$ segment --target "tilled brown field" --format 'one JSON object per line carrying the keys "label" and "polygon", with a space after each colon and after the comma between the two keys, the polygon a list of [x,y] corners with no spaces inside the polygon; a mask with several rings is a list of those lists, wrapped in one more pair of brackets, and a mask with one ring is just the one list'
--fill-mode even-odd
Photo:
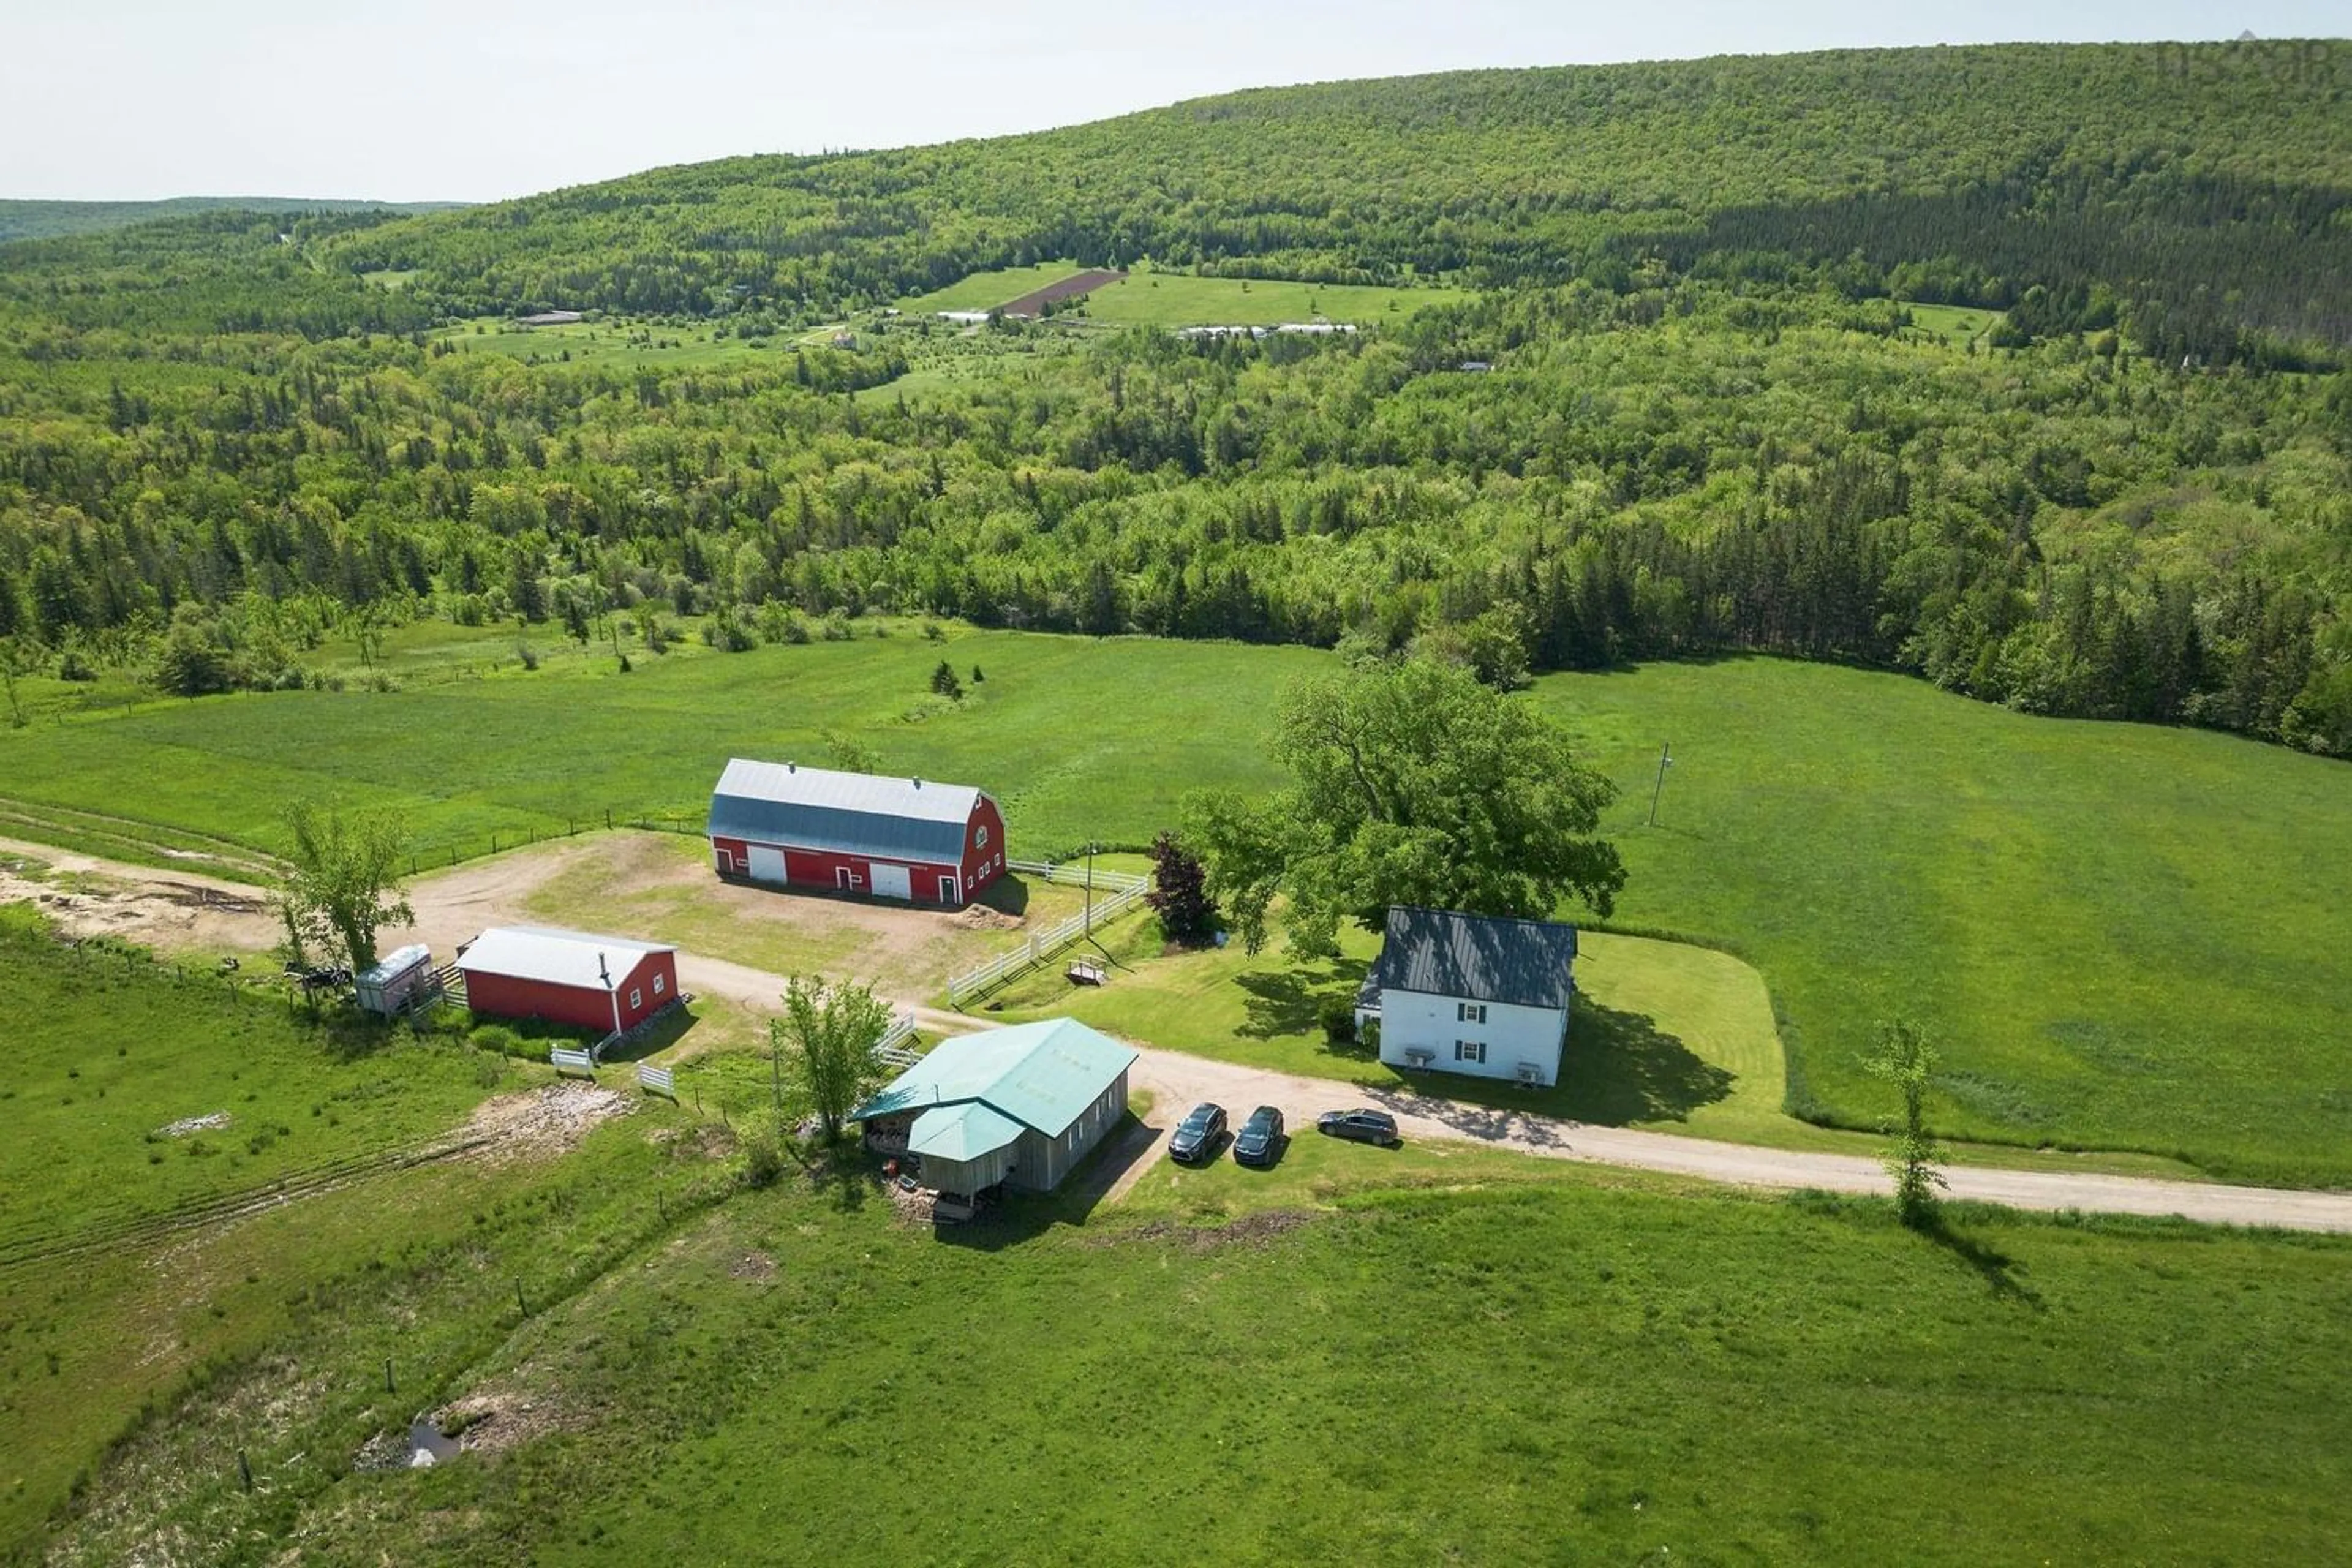
{"label": "tilled brown field", "polygon": [[1047,304],[1090,292],[1097,287],[1124,279],[1128,275],[1122,270],[1090,269],[1062,279],[1024,296],[1001,307],[1001,313],[1007,317],[1036,318]]}

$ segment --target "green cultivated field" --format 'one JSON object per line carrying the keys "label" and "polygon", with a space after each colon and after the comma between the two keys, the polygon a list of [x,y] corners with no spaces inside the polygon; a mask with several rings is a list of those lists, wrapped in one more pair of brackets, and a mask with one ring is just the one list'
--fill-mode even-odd
{"label": "green cultivated field", "polygon": [[897,303],[904,313],[913,315],[949,310],[989,310],[1085,269],[1072,262],[1045,262],[1027,267],[1003,268],[972,273],[955,283],[927,294],[901,299]]}
{"label": "green cultivated field", "polygon": [[[1135,271],[1123,281],[1106,284],[1087,296],[1083,319],[1121,326],[1265,325],[1324,318],[1367,325],[1396,321],[1426,304],[1454,301],[1466,297],[1461,290],[1440,287],[1406,289],[1197,277],[1176,273]],[[1086,269],[1069,262],[976,273],[944,289],[899,302],[907,313],[992,310]]]}
{"label": "green cultivated field", "polygon": [[1118,325],[1178,327],[1197,324],[1265,325],[1322,319],[1367,326],[1397,321],[1425,305],[1455,301],[1465,297],[1461,291],[1441,287],[1404,289],[1193,277],[1176,274],[1135,273],[1123,282],[1106,286],[1088,295],[1085,319]]}
{"label": "green cultivated field", "polygon": [[[1885,1102],[1853,1066],[1877,1018],[1905,1011],[1925,1022],[1946,1053],[1935,1117],[1944,1131],[1974,1139],[2143,1152],[2257,1182],[2352,1181],[2352,1085],[2341,1066],[2341,997],[2352,981],[2352,910],[2328,893],[2325,869],[2352,859],[2352,774],[2340,764],[2209,733],[2024,718],[1891,676],[1760,658],[1543,679],[1532,698],[1560,711],[1626,792],[1607,820],[1633,870],[1619,921],[1728,944],[1760,971],[1782,1016],[1798,1107],[1853,1125],[1875,1126]],[[1258,732],[1273,689],[1324,656],[1303,650],[961,632],[942,646],[912,636],[648,659],[625,677],[576,664],[372,694],[295,693],[210,700],[0,734],[0,770],[11,796],[63,805],[100,801],[261,847],[275,847],[278,802],[321,793],[403,805],[432,859],[623,812],[667,811],[690,826],[728,754],[818,757],[827,727],[857,733],[894,769],[986,785],[1004,803],[1016,854],[1065,853],[1090,836],[1139,847],[1195,784],[1270,785]],[[927,698],[927,673],[942,655],[987,675],[959,709]],[[1676,756],[1656,829],[1642,826],[1660,741]]]}
{"label": "green cultivated field", "polygon": [[693,369],[738,363],[763,355],[775,358],[775,339],[761,344],[709,326],[638,325],[618,320],[521,328],[504,317],[489,317],[446,329],[436,336],[458,353],[502,354],[531,364],[562,361],[576,365],[596,364],[650,369]]}

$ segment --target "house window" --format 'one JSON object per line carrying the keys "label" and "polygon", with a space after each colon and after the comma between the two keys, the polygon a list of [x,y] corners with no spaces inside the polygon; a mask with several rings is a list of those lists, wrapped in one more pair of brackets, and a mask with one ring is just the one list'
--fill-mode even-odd
{"label": "house window", "polygon": [[1486,1005],[1464,1002],[1457,1004],[1457,1021],[1482,1024],[1486,1021]]}
{"label": "house window", "polygon": [[632,988],[628,997],[628,1006],[634,1010],[642,1005],[642,991],[637,988]]}
{"label": "house window", "polygon": [[1483,1041],[1457,1040],[1454,1044],[1454,1059],[1458,1062],[1484,1064],[1486,1058],[1486,1047]]}
{"label": "house window", "polygon": [[666,986],[666,976],[657,973],[653,977],[652,987],[654,993],[657,997],[665,994]]}
{"label": "house window", "polygon": [[975,847],[985,848],[988,843],[988,827],[984,825],[981,825],[977,829],[975,840]]}

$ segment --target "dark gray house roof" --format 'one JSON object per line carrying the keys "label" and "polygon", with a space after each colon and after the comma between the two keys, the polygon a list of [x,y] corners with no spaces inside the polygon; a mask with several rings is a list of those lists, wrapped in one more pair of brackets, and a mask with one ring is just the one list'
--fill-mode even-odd
{"label": "dark gray house roof", "polygon": [[736,759],[730,760],[714,793],[707,829],[709,837],[737,838],[754,843],[955,865],[961,864],[966,827],[982,795],[976,787]]}
{"label": "dark gray house roof", "polygon": [[1566,1009],[1573,990],[1571,965],[1577,951],[1577,930],[1560,923],[1393,906],[1389,910],[1382,949],[1367,979],[1381,988],[1533,1007]]}

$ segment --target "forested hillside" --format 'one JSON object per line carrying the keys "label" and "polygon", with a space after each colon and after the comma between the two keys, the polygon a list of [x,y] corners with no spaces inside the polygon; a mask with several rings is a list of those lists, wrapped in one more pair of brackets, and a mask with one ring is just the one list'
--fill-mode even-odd
{"label": "forested hillside", "polygon": [[828,159],[750,158],[662,171],[433,221],[388,225],[344,247],[350,264],[414,268],[474,309],[555,302],[667,311],[886,300],[984,268],[1057,256],[1113,267],[1144,254],[1171,265],[1343,280],[1456,271],[1483,285],[1616,279],[1651,255],[1738,273],[1832,259],[1853,286],[2002,308],[2035,283],[2066,302],[2049,313],[2063,324],[2105,325],[2118,296],[2156,304],[2189,352],[2227,356],[2241,328],[2352,341],[2352,44],[2276,43],[2233,46],[1997,47],[1465,73],[1241,93],[1041,135]]}
{"label": "forested hillside", "polygon": [[[739,159],[430,217],[217,214],[0,248],[0,650],[37,679],[135,666],[169,690],[296,683],[325,627],[428,615],[591,636],[610,614],[703,617],[714,643],[806,636],[822,618],[889,608],[1076,631],[1449,647],[1489,676],[1747,647],[1890,665],[2032,710],[2214,724],[2330,752],[2352,752],[2352,46],[1940,49],[1448,76],[1242,94],[1037,136],[825,159]],[[949,336],[880,304],[982,268],[1054,258],[1180,270],[1475,287],[1471,302],[1398,309],[1348,336],[1190,342],[1065,317]],[[484,321],[533,305],[589,310],[588,338],[485,337]]]}
{"label": "forested hillside", "polygon": [[344,212],[364,210],[405,214],[448,210],[464,204],[451,203],[384,204],[360,200],[197,196],[143,201],[83,201],[0,199],[0,242],[108,230],[192,214],[226,210],[252,213]]}

